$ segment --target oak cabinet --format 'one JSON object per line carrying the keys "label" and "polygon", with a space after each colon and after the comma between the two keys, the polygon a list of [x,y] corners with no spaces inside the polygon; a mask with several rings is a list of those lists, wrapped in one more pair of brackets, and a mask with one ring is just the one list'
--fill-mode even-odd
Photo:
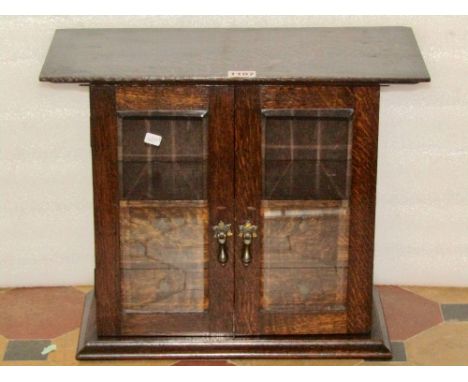
{"label": "oak cabinet", "polygon": [[[221,30],[216,38],[211,30],[58,30],[41,74],[41,81],[78,82],[90,85],[96,252],[95,293],[88,295],[78,353],[78,358],[259,357],[349,357],[390,358],[391,354],[379,300],[372,283],[379,98],[381,83],[411,83],[430,80],[410,28],[305,28],[301,29]],[[325,62],[331,55],[347,59],[348,64]],[[248,37],[256,37],[250,46],[241,43]]]}

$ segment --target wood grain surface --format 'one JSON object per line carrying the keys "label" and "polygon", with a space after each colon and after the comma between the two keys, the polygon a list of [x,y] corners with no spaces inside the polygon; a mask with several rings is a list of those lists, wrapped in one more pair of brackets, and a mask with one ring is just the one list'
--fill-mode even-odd
{"label": "wood grain surface", "polygon": [[213,358],[278,358],[282,359],[313,358],[351,358],[388,359],[392,357],[390,344],[380,300],[377,289],[374,294],[372,329],[369,334],[361,335],[354,335],[286,336],[242,337],[189,337],[185,336],[171,337],[97,337],[96,330],[95,299],[91,292],[86,298],[77,353],[77,358],[81,360],[112,359],[144,359]]}
{"label": "wood grain surface", "polygon": [[[259,87],[252,85],[235,87],[235,148],[236,152],[235,161],[235,203],[236,225],[235,290],[235,333],[239,335],[249,335],[262,333],[261,323],[259,318],[261,291],[262,240],[263,228],[260,211],[262,190],[261,173],[262,164],[261,149],[261,123]],[[241,256],[244,246],[242,239],[238,236],[240,231],[238,227],[248,222],[258,226],[257,237],[253,239],[250,249],[252,256],[252,262],[247,266],[242,263]]]}
{"label": "wood grain surface", "polygon": [[94,219],[95,237],[95,290],[97,302],[96,310],[97,314],[97,328],[99,335],[120,335],[121,300],[120,295],[120,255],[119,232],[119,185],[117,159],[117,119],[115,99],[115,90],[113,86],[92,86],[90,90],[91,110],[91,142],[93,158]]}
{"label": "wood grain surface", "polygon": [[[265,28],[243,29],[192,29],[188,28],[174,29],[62,29],[56,31],[40,76],[40,81],[63,82],[144,82],[175,81],[222,82],[238,83],[243,82],[314,81],[321,82],[412,83],[429,81],[429,76],[411,28],[405,27],[340,27],[334,28]],[[256,76],[247,78],[228,78],[228,71],[255,71]]]}
{"label": "wood grain surface", "polygon": [[354,88],[356,114],[355,116],[352,153],[352,181],[350,207],[351,220],[350,229],[350,245],[348,299],[347,304],[349,308],[348,330],[352,333],[366,332],[370,330],[371,322],[374,245],[375,210],[376,190],[377,158],[378,138],[379,104],[380,89],[377,85],[372,87],[358,87]]}
{"label": "wood grain surface", "polygon": [[[102,99],[96,98],[93,114],[101,113],[104,119],[92,123],[105,123],[101,131],[95,130],[93,141],[114,142],[117,116],[135,118],[132,113],[152,113],[161,118],[165,110],[175,118],[181,113],[204,110],[203,118],[208,127],[208,163],[206,200],[124,200],[120,201],[121,233],[120,244],[114,240],[119,234],[119,227],[110,230],[106,236],[97,230],[97,244],[105,239],[114,242],[114,251],[123,253],[120,261],[109,255],[109,245],[97,261],[109,268],[96,284],[98,323],[101,299],[104,305],[114,299],[120,303],[104,313],[111,319],[104,326],[113,326],[107,333],[130,335],[268,335],[344,333],[367,333],[371,326],[373,237],[379,86],[369,86],[265,85],[246,84],[241,86],[217,85],[213,86],[164,85],[139,87],[123,86],[99,86]],[[332,184],[327,192],[306,196],[312,200],[295,200],[292,185],[288,183],[279,200],[262,200],[265,170],[262,158],[262,129],[273,129],[270,143],[265,146],[268,150],[282,149],[275,142],[282,133],[273,131],[289,118],[295,120],[288,123],[294,136],[301,136],[303,128],[321,130],[317,142],[309,141],[303,148],[284,141],[289,161],[308,154],[299,151],[305,148],[313,153],[327,152],[325,163],[320,163]],[[233,235],[226,243],[228,262],[224,266],[217,261],[218,245],[209,228],[221,221],[232,225]],[[239,235],[239,226],[249,220],[259,228],[251,246],[253,261],[247,267],[240,261],[244,245]],[[105,154],[110,160],[103,169],[109,173],[98,180],[98,188],[116,188],[115,160],[117,151],[106,147],[103,153],[95,153],[95,162]],[[96,217],[105,228],[114,227],[119,211],[107,198],[101,208],[107,208],[105,215]],[[170,239],[155,229],[158,219],[186,224]],[[137,160],[142,155],[129,140],[130,152],[122,157],[127,161]],[[176,130],[192,131],[192,122],[175,123]],[[318,124],[307,123],[304,118],[325,118]],[[121,285],[111,282],[110,272],[121,280]],[[276,124],[265,125],[265,118],[279,119]],[[298,211],[316,211],[299,219]],[[345,162],[344,173],[333,164]],[[274,152],[278,160],[284,160],[282,152]],[[146,255],[139,254],[138,239]]]}

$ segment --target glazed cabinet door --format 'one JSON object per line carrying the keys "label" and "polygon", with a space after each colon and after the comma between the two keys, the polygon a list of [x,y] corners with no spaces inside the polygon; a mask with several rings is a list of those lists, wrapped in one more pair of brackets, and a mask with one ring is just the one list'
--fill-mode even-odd
{"label": "glazed cabinet door", "polygon": [[233,220],[233,159],[234,147],[233,118],[234,92],[232,88],[220,86],[93,86],[91,90],[96,218],[97,259],[96,282],[98,329],[101,335],[127,335],[131,336],[160,335],[231,335],[233,328],[233,240],[227,224]]}
{"label": "glazed cabinet door", "polygon": [[235,334],[240,335],[279,335],[302,334],[358,333],[369,332],[371,323],[372,270],[378,107],[379,87],[287,86],[248,86],[236,87],[235,137],[236,145],[235,191],[236,195],[236,261]]}

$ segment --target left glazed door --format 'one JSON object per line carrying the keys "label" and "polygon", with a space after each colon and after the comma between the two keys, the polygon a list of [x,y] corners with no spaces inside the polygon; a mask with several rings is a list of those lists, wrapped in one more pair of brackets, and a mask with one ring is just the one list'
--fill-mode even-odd
{"label": "left glazed door", "polygon": [[222,222],[228,224],[233,221],[233,160],[234,152],[233,103],[234,89],[224,86],[91,86],[92,136],[95,207],[96,251],[96,286],[98,330],[100,335],[126,335],[130,336],[161,335],[233,335],[233,238],[227,234],[225,241],[221,234],[222,249],[212,228]]}

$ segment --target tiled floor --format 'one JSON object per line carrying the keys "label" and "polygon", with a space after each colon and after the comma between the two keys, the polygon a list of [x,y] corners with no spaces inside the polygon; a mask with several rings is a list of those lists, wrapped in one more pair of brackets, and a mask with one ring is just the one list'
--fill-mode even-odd
{"label": "tiled floor", "polygon": [[372,362],[360,360],[237,360],[233,359],[222,361],[170,360],[158,361],[76,361],[74,357],[79,333],[79,326],[84,295],[92,287],[22,288],[0,290],[0,365],[179,365],[220,365],[224,366],[247,365],[436,365],[468,365],[468,288],[401,287],[397,286],[380,286],[380,291],[390,337],[393,345],[394,359],[389,362]]}

